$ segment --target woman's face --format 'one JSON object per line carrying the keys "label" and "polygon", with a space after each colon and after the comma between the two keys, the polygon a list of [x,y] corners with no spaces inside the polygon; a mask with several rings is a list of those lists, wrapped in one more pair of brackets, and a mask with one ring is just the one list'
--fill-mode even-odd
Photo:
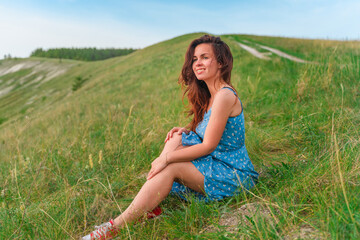
{"label": "woman's face", "polygon": [[209,80],[214,80],[219,78],[220,76],[220,70],[221,64],[218,63],[214,54],[211,44],[207,43],[204,43],[197,45],[194,52],[192,68],[197,78],[197,79],[206,81]]}

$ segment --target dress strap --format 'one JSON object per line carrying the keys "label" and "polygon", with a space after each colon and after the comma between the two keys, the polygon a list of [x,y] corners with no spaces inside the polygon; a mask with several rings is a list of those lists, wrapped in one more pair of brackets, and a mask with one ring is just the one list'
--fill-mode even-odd
{"label": "dress strap", "polygon": [[241,101],[234,89],[233,89],[230,87],[226,87],[228,86],[222,88],[220,89],[225,89],[226,88],[232,91],[239,100],[242,108],[243,108],[242,102]]}
{"label": "dress strap", "polygon": [[225,88],[229,89],[237,96],[238,96],[234,89],[233,89],[230,87],[224,87],[221,89],[225,89]]}

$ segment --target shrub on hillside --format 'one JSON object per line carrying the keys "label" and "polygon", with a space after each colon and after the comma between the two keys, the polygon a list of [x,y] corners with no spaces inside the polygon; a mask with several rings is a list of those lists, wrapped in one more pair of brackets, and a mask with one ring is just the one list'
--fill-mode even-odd
{"label": "shrub on hillside", "polygon": [[70,59],[88,61],[93,61],[102,60],[114,57],[127,55],[137,50],[130,48],[119,49],[111,48],[107,49],[85,48],[60,48],[44,50],[42,48],[38,48],[31,53],[30,57],[44,57],[49,58]]}
{"label": "shrub on hillside", "polygon": [[87,78],[84,78],[80,76],[77,76],[74,81],[72,87],[73,92],[77,90],[82,86],[84,82],[88,80]]}
{"label": "shrub on hillside", "polygon": [[0,117],[0,125],[6,121],[8,119],[6,118]]}

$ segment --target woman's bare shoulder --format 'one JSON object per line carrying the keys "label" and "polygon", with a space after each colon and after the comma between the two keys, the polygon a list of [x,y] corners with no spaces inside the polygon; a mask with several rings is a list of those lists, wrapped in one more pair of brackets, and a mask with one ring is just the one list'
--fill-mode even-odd
{"label": "woman's bare shoulder", "polygon": [[231,92],[229,91],[221,90],[215,95],[213,105],[212,103],[212,108],[213,112],[219,112],[219,114],[224,114],[225,116],[229,115],[230,112],[231,114],[232,108],[233,106],[236,99],[235,100],[235,95]]}
{"label": "woman's bare shoulder", "polygon": [[232,103],[230,102],[234,103],[234,102],[237,98],[237,96],[231,90],[227,88],[222,88],[224,89],[219,90],[216,95],[214,99],[214,103],[216,101],[220,102],[224,102],[225,104]]}
{"label": "woman's bare shoulder", "polygon": [[242,107],[239,99],[237,95],[231,90],[227,88],[223,88],[217,93],[215,99],[214,98],[214,103],[215,105],[220,107],[222,108],[226,108],[229,112],[229,116],[231,116],[231,117],[239,115],[242,111]]}

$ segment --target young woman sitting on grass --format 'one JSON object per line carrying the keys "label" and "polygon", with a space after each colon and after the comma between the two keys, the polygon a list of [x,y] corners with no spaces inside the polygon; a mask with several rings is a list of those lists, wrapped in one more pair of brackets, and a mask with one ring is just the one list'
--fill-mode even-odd
{"label": "young woman sitting on grass", "polygon": [[174,193],[185,199],[187,194],[192,193],[200,199],[207,201],[219,200],[237,194],[243,190],[253,187],[259,176],[249,158],[245,145],[245,133],[243,108],[235,90],[230,81],[233,64],[233,58],[229,48],[219,37],[205,35],[192,41],[186,52],[185,59],[179,81],[185,88],[185,92],[191,107],[189,114],[194,117],[187,128],[175,127],[169,131],[166,137],[164,149],[158,158],[153,161],[145,183],[128,208],[117,218],[101,225],[93,232],[81,239],[109,239],[115,236],[127,224],[132,223],[147,213],[149,218],[162,212],[157,206],[171,193]]}

